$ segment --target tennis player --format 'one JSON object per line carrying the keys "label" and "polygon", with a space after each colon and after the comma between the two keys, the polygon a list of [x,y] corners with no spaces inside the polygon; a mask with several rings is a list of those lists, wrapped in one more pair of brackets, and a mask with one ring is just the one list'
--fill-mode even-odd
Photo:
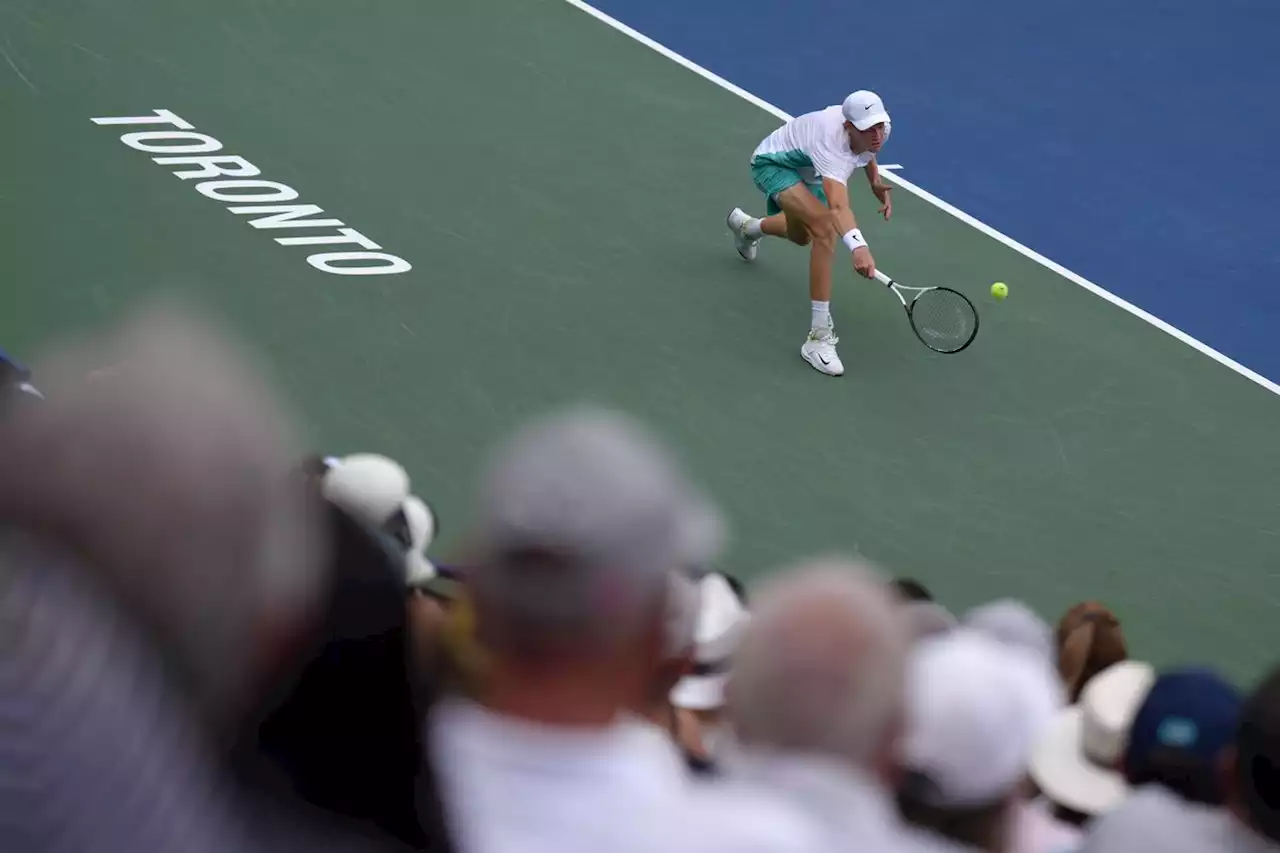
{"label": "tennis player", "polygon": [[847,181],[857,169],[864,169],[871,189],[881,204],[879,211],[887,221],[892,214],[891,188],[882,183],[875,158],[891,131],[890,119],[879,96],[863,89],[848,96],[842,104],[796,117],[761,141],[749,162],[753,180],[766,197],[766,218],[755,218],[736,207],[726,218],[741,257],[753,262],[762,235],[783,237],[798,245],[811,247],[810,265],[811,329],[800,353],[815,370],[837,377],[845,371],[834,347],[838,342],[830,312],[832,264],[835,250],[841,240],[851,253],[855,272],[870,279],[875,275],[875,262],[850,207]]}

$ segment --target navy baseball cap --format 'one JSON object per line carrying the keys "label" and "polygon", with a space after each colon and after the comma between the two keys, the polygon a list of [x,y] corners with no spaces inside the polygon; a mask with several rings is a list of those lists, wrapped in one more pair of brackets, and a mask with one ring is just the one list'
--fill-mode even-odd
{"label": "navy baseball cap", "polygon": [[1124,771],[1131,785],[1158,783],[1193,801],[1220,805],[1224,794],[1218,762],[1224,750],[1234,744],[1244,697],[1232,684],[1211,669],[1184,668],[1161,672],[1153,684],[1133,721],[1124,758]]}

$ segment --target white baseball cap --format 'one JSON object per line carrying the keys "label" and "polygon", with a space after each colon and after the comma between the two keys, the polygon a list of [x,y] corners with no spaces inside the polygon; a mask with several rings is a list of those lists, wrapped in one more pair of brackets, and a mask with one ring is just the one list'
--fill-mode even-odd
{"label": "white baseball cap", "polygon": [[859,90],[849,95],[844,101],[842,107],[842,113],[845,119],[852,123],[858,130],[864,131],[880,123],[890,124],[890,118],[880,97],[874,92],[867,90]]}
{"label": "white baseball cap", "polygon": [[[524,425],[491,456],[478,491],[474,562],[468,569],[468,585],[476,606],[501,599],[508,608],[516,602],[529,619],[559,619],[567,606],[587,608],[580,616],[622,634],[638,629],[646,601],[667,595],[671,571],[710,564],[717,546],[718,510],[687,476],[681,463],[646,425],[619,411],[591,405],[574,405],[537,418]],[[508,557],[527,551],[547,551],[571,564],[556,572],[530,571],[527,561]]]}
{"label": "white baseball cap", "polygon": [[372,453],[357,453],[332,462],[326,459],[328,469],[322,481],[321,490],[324,497],[365,524],[377,528],[382,526],[392,514],[401,508],[403,501],[410,495],[410,483],[408,474],[398,462],[385,456]]}
{"label": "white baseball cap", "polygon": [[1117,764],[1126,744],[1132,722],[1155,679],[1155,671],[1149,664],[1135,661],[1122,661],[1100,672],[1088,682],[1077,704],[1063,710],[1037,744],[1031,759],[1031,777],[1049,801],[1088,815],[1101,815],[1118,806],[1128,795],[1129,787]]}
{"label": "white baseball cap", "polygon": [[427,583],[438,574],[434,565],[425,555],[434,539],[436,530],[436,522],[434,513],[428,504],[416,495],[410,495],[403,501],[402,508],[409,538],[409,547],[405,555],[406,582],[412,587]]}
{"label": "white baseball cap", "polygon": [[945,633],[956,627],[957,621],[950,611],[933,601],[909,601],[900,606],[909,626],[909,630],[914,641],[918,641]]}
{"label": "white baseball cap", "polygon": [[921,641],[914,647],[908,669],[908,724],[903,746],[905,766],[912,776],[904,791],[935,807],[968,808],[990,805],[1011,794],[1026,774],[1033,748],[1062,705],[1063,694],[1055,672],[1043,663],[980,632],[962,627]]}
{"label": "white baseball cap", "polygon": [[1056,653],[1052,628],[1026,604],[1014,599],[999,599],[972,609],[965,614],[962,620],[965,625],[1013,647],[1024,649],[1051,664],[1056,664]]}
{"label": "white baseball cap", "polygon": [[724,705],[724,689],[728,679],[731,660],[742,640],[750,616],[745,605],[724,574],[710,572],[699,583],[700,605],[695,631],[696,650],[693,671],[678,682],[670,693],[670,701],[677,708],[698,711],[714,710]]}

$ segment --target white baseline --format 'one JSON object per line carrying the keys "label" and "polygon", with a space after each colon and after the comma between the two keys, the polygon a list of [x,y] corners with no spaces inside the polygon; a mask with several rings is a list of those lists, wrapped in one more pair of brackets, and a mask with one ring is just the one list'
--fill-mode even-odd
{"label": "white baseline", "polygon": [[[1279,385],[1163,320],[1040,254],[892,171],[883,173],[885,178],[1018,253],[1139,318],[1275,394],[1280,395]],[[784,111],[710,71],[581,0],[564,0],[570,5],[590,15],[610,27],[646,46],[714,84],[784,121],[793,118]]]}

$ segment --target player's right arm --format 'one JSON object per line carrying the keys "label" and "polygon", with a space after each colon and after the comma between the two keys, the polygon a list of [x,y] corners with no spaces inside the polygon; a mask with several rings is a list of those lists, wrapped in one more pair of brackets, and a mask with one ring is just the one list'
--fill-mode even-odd
{"label": "player's right arm", "polygon": [[853,264],[856,272],[866,278],[873,278],[875,271],[874,260],[860,231],[850,205],[847,184],[834,178],[824,176],[822,182],[832,216],[833,224],[845,245],[852,253]]}

